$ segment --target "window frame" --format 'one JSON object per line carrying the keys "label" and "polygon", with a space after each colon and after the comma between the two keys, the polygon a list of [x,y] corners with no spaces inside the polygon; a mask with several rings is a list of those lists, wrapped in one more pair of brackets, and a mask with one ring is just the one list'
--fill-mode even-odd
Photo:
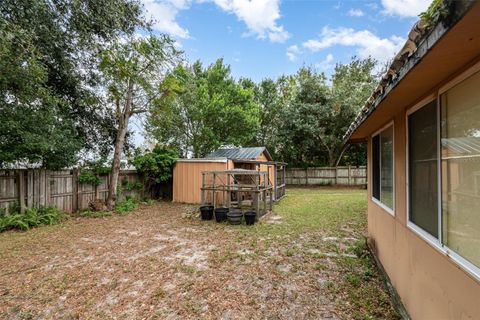
{"label": "window frame", "polygon": [[[443,217],[442,212],[443,208],[442,199],[442,193],[441,140],[441,95],[445,93],[449,90],[480,71],[480,60],[455,77],[418,102],[410,108],[406,110],[405,119],[406,128],[405,133],[406,150],[405,151],[405,168],[406,182],[405,186],[406,198],[406,222],[407,228],[426,242],[458,266],[474,279],[480,283],[480,266],[477,266],[451,249],[443,243]],[[437,111],[437,166],[438,184],[437,188],[438,196],[438,212],[439,218],[438,222],[439,236],[437,239],[411,221],[410,220],[409,178],[409,124],[408,120],[410,115],[427,105],[436,99]]]}
{"label": "window frame", "polygon": [[[393,132],[392,143],[392,191],[393,195],[392,208],[388,207],[386,204],[382,203],[380,199],[375,198],[373,195],[373,184],[374,182],[372,178],[372,191],[370,195],[371,201],[394,217],[395,217],[396,198],[395,173],[395,131],[394,120],[392,120],[386,124],[371,135],[370,140],[371,141],[372,163],[370,170],[370,175],[373,179],[373,138],[380,135],[384,131],[391,127]],[[380,143],[379,148],[379,171],[380,195],[381,193],[381,139],[379,139]]]}
{"label": "window frame", "polygon": [[[406,157],[405,160],[405,171],[406,187],[405,191],[406,197],[406,221],[407,227],[414,231],[425,240],[437,248],[443,251],[443,246],[440,239],[441,237],[441,200],[442,202],[441,194],[438,194],[441,190],[441,170],[439,170],[441,159],[439,158],[441,151],[439,147],[440,141],[438,138],[440,128],[439,123],[439,102],[436,94],[431,94],[418,102],[411,108],[406,111],[405,120],[406,149],[405,152]],[[409,163],[410,157],[410,151],[409,153],[410,146],[409,142],[410,138],[409,131],[409,116],[426,106],[436,99],[437,137],[437,177],[438,185],[437,185],[438,203],[439,209],[437,213],[439,222],[437,227],[439,238],[435,237],[416,224],[411,220],[410,203],[410,167]]]}

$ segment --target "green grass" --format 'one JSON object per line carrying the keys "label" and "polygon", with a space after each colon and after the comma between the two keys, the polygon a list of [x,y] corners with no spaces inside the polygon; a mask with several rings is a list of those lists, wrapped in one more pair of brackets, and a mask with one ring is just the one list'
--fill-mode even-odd
{"label": "green grass", "polygon": [[263,235],[274,236],[278,235],[282,236],[287,235],[293,236],[308,232],[312,232],[320,230],[335,234],[339,232],[340,226],[348,224],[354,225],[359,230],[363,230],[366,226],[366,210],[367,206],[366,195],[366,191],[359,189],[342,189],[327,187],[319,187],[315,188],[297,188],[289,189],[286,197],[274,206],[274,212],[282,218],[282,223],[278,224],[269,224],[265,223],[257,224],[250,228],[241,228],[239,232],[256,233]]}
{"label": "green grass", "polygon": [[[343,312],[354,319],[400,319],[391,304],[391,300],[385,289],[379,272],[367,248],[365,240],[367,220],[367,197],[366,190],[358,189],[344,189],[328,187],[318,187],[314,188],[288,188],[287,197],[274,206],[274,214],[281,217],[281,224],[271,224],[262,222],[252,227],[236,229],[238,239],[254,239],[260,237],[270,238],[272,242],[281,243],[284,248],[282,253],[286,258],[304,257],[305,262],[300,268],[309,269],[313,272],[331,272],[339,275],[325,287],[333,298],[342,297],[338,303],[338,308]],[[334,261],[335,266],[324,264],[326,258]],[[346,238],[360,239],[355,242],[342,240]],[[323,241],[321,237],[332,237],[332,241]],[[309,240],[297,241],[303,237]],[[327,253],[333,255],[327,258]]]}

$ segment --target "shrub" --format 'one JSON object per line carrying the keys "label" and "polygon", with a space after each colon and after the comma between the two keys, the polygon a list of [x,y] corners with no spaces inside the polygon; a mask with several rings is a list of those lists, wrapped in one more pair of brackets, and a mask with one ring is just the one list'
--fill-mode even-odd
{"label": "shrub", "polygon": [[13,229],[22,230],[28,230],[34,227],[42,225],[51,225],[56,224],[68,217],[57,209],[52,207],[42,207],[37,209],[26,209],[24,213],[15,212],[11,214],[5,215],[7,214],[0,215],[0,232]]}
{"label": "shrub", "polygon": [[172,177],[173,167],[178,156],[178,152],[176,149],[169,147],[157,145],[151,152],[142,153],[141,150],[137,149],[133,158],[129,161],[136,169],[138,173],[140,173],[144,176],[147,189],[153,188],[160,185],[162,183],[169,181]]}
{"label": "shrub", "polygon": [[137,202],[132,198],[129,198],[124,201],[117,204],[115,210],[118,213],[124,213],[135,210],[138,206]]}

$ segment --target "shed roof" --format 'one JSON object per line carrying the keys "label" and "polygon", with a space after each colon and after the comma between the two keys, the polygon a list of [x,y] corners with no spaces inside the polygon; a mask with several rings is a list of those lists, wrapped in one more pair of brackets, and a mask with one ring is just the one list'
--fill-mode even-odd
{"label": "shed roof", "polygon": [[269,161],[273,160],[267,149],[264,147],[244,147],[242,148],[229,148],[219,149],[210,153],[206,158],[217,158],[224,157],[230,159],[257,159],[263,152]]}

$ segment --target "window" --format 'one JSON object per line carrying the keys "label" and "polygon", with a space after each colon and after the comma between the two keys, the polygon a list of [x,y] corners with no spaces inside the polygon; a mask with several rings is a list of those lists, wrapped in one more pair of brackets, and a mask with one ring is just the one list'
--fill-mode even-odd
{"label": "window", "polygon": [[378,134],[372,137],[372,195],[374,199],[378,200],[381,204],[385,205],[388,209],[393,210],[394,204],[393,157],[393,126],[390,126],[383,130]]}
{"label": "window", "polygon": [[441,95],[441,138],[442,196],[443,206],[442,210],[443,220],[443,243],[448,247],[477,266],[480,266],[480,195],[478,191],[480,170],[480,71]]}
{"label": "window", "polygon": [[410,220],[434,237],[438,238],[438,167],[437,112],[436,99],[422,108],[410,115],[408,119],[408,149],[409,159],[408,163],[409,199],[409,214]]}
{"label": "window", "polygon": [[408,116],[408,221],[421,233],[427,233],[432,242],[444,250],[474,274],[480,278],[480,131],[480,71],[440,95],[438,103],[434,100]]}

